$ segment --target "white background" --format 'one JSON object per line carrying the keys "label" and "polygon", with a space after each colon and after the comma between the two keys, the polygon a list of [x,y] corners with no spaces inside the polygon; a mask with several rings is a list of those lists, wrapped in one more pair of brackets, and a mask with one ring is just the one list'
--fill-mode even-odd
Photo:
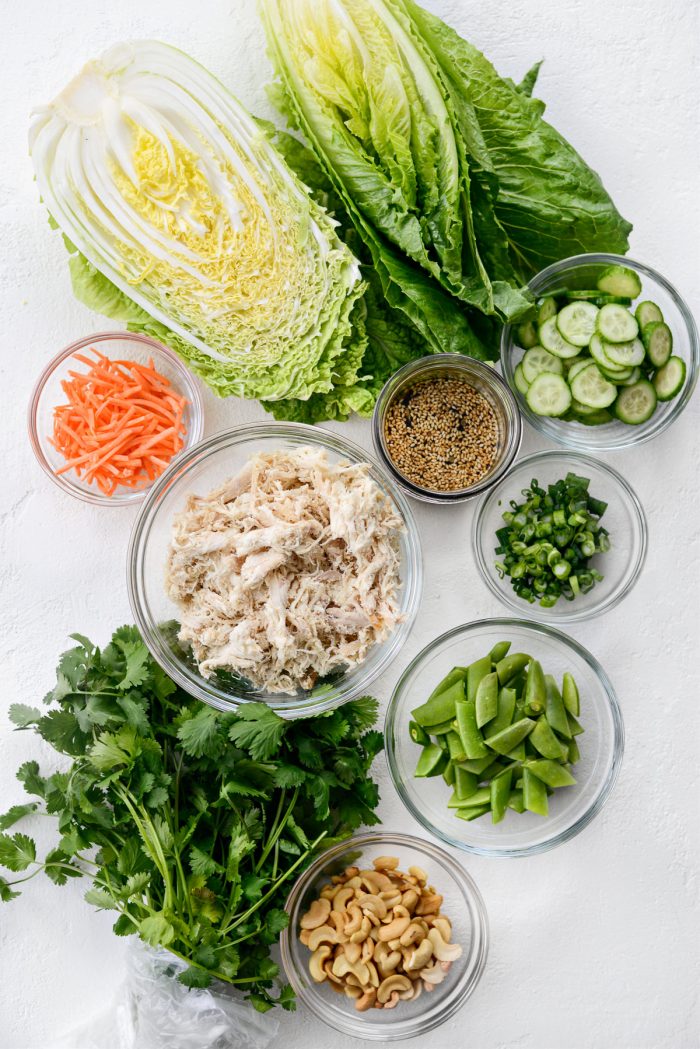
{"label": "white background", "polygon": [[[650,519],[650,555],[633,595],[604,618],[572,627],[572,632],[606,667],[619,693],[627,730],[627,750],[619,783],[604,812],[578,838],[553,852],[528,860],[464,859],[486,899],[493,941],[485,977],[462,1012],[420,1042],[427,1049],[687,1049],[700,1045],[698,926],[698,754],[700,722],[698,599],[700,579],[700,394],[675,426],[652,444],[610,457],[637,490]],[[0,642],[3,709],[13,701],[36,703],[52,684],[55,664],[70,631],[80,630],[102,644],[119,623],[130,620],[123,562],[134,510],[91,508],[57,491],[33,460],[25,434],[25,410],[32,383],[47,360],[69,341],[106,325],[71,298],[65,255],[38,201],[25,148],[29,108],[49,100],[86,61],[117,40],[153,36],[180,46],[211,68],[255,113],[272,116],[263,90],[270,70],[252,0],[61,0],[0,1],[0,251],[2,407],[0,454],[3,470]],[[700,213],[698,17],[694,0],[488,0],[428,0],[431,7],[489,55],[503,74],[519,79],[535,59],[546,57],[537,92],[548,103],[548,116],[601,174],[623,214],[635,222],[631,254],[662,270],[700,315],[699,269]],[[124,943],[110,932],[111,917],[88,908],[75,881],[60,889],[37,877],[21,898],[0,910],[0,1046],[4,1049],[50,1048],[54,1037],[102,1009],[122,975]],[[374,690],[384,702],[401,670],[423,645],[448,626],[503,611],[477,576],[470,548],[471,507],[439,509],[416,505],[425,556],[426,582],[422,611],[408,645]],[[0,809],[24,798],[13,772],[28,757],[52,761],[33,736],[10,732],[5,713],[0,713]],[[301,1011],[283,1019],[275,1047],[315,1049],[352,1046]],[[207,432],[265,417],[260,406],[206,395]],[[391,829],[418,830],[394,795],[381,758],[382,820]],[[369,424],[355,421],[341,429],[369,448]],[[543,446],[528,429],[522,452]],[[44,841],[49,828],[37,818],[35,832]]]}

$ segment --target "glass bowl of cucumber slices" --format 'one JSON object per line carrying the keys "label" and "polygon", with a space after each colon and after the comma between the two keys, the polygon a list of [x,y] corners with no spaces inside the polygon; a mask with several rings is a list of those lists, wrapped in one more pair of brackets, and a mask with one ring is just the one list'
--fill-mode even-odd
{"label": "glass bowl of cucumber slices", "polygon": [[665,430],[685,408],[697,383],[700,347],[696,325],[686,303],[668,281],[652,268],[622,256],[601,253],[576,256],[551,265],[539,273],[528,285],[536,301],[530,315],[517,324],[504,326],[501,345],[502,368],[526,418],[535,428],[553,440],[573,448],[597,451],[622,449],[649,440]]}

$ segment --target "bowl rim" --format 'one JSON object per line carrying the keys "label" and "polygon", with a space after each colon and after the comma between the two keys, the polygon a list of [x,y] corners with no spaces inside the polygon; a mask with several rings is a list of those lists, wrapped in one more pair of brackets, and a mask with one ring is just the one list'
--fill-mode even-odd
{"label": "bowl rim", "polygon": [[45,366],[33,386],[27,409],[27,426],[30,445],[37,461],[44,472],[61,490],[84,502],[100,506],[132,506],[142,502],[153,487],[154,482],[137,491],[108,496],[99,492],[82,489],[71,481],[68,474],[56,475],[45,454],[37,422],[39,404],[47,383],[60,366],[75,353],[92,345],[120,340],[141,344],[166,358],[178,375],[178,381],[190,404],[191,424],[185,436],[185,443],[177,458],[202,439],[204,421],[204,410],[202,394],[199,385],[180,359],[171,349],[149,336],[129,331],[110,330],[97,332],[73,341],[57,353]]}
{"label": "bowl rim", "polygon": [[[515,394],[504,378],[496,369],[497,362],[489,363],[458,353],[435,353],[408,362],[390,376],[384,384],[377,398],[372,417],[372,436],[374,449],[380,461],[397,486],[412,498],[435,505],[454,505],[475,498],[497,483],[511,468],[521,446],[523,430],[521,411]],[[411,374],[430,367],[467,372],[471,370],[481,375],[491,386],[507,407],[512,420],[505,446],[503,457],[497,469],[493,474],[466,488],[445,492],[423,487],[414,483],[397,469],[386,447],[381,419],[390,405],[397,386]]]}
{"label": "bowl rim", "polygon": [[[382,467],[365,449],[344,437],[318,426],[293,422],[274,421],[239,425],[216,433],[194,445],[180,456],[156,481],[148,493],[133,524],[127,551],[127,588],[129,603],[139,630],[154,659],[177,684],[194,697],[224,712],[229,712],[248,702],[264,702],[281,717],[291,719],[325,712],[363,694],[371,682],[384,672],[398,654],[409,635],[419,610],[423,581],[423,569],[419,530],[407,500]],[[405,560],[405,618],[382,645],[382,651],[376,662],[350,686],[334,685],[317,697],[286,697],[286,702],[280,703],[254,696],[235,696],[204,687],[200,678],[182,666],[161,642],[159,634],[144,606],[143,559],[155,510],[173,484],[177,483],[195,461],[201,461],[220,449],[256,438],[296,438],[331,450],[369,464],[394,502],[404,521],[407,553]]]}
{"label": "bowl rim", "polygon": [[[402,674],[391,696],[386,713],[384,729],[387,763],[394,788],[408,811],[430,833],[445,843],[470,854],[493,858],[516,858],[537,855],[548,851],[575,837],[591,822],[604,806],[618,778],[624,753],[625,732],[621,710],[613,685],[598,660],[583,646],[572,637],[547,624],[508,617],[494,617],[461,624],[441,634],[419,652]],[[405,790],[394,747],[394,731],[399,703],[404,689],[414,671],[432,651],[445,642],[461,634],[496,625],[505,629],[516,627],[538,634],[544,634],[571,649],[586,662],[601,683],[613,722],[613,745],[610,766],[598,791],[585,811],[569,826],[541,842],[530,845],[500,848],[471,844],[434,827]]]}
{"label": "bowl rim", "polygon": [[[472,519],[472,546],[479,571],[484,582],[501,603],[515,612],[527,613],[528,617],[537,622],[562,624],[584,621],[605,613],[618,605],[636,585],[646,561],[648,549],[648,523],[641,501],[632,487],[620,473],[607,463],[580,452],[563,449],[548,449],[534,453],[515,462],[507,475],[482,498]],[[632,572],[628,579],[597,604],[576,610],[576,600],[565,606],[571,610],[555,613],[556,606],[552,609],[541,608],[537,603],[530,605],[517,597],[512,590],[504,590],[498,586],[488,565],[482,547],[483,522],[487,512],[505,485],[512,480],[513,473],[523,467],[553,460],[561,457],[571,464],[579,464],[605,473],[618,485],[629,504],[638,523],[640,532],[640,545],[637,551]]]}
{"label": "bowl rim", "polygon": [[[407,833],[379,830],[354,835],[328,848],[309,865],[294,882],[285,904],[285,911],[290,915],[290,922],[280,935],[280,949],[283,969],[299,1000],[309,1008],[317,1018],[336,1031],[367,1040],[393,1041],[418,1036],[438,1027],[457,1012],[476,989],[486,966],[490,942],[488,915],[483,898],[475,881],[460,862],[452,857],[443,847],[431,841]],[[348,1025],[331,1021],[321,1008],[317,994],[309,993],[298,978],[290,944],[294,914],[308,885],[330,861],[354,848],[368,848],[381,845],[414,850],[427,856],[432,863],[449,873],[461,891],[468,909],[472,933],[470,947],[460,981],[451,989],[449,998],[435,1003],[441,1007],[432,1011],[434,1016],[397,1019],[390,1025],[375,1025],[348,1012]]]}
{"label": "bowl rim", "polygon": [[669,411],[660,418],[656,412],[646,423],[636,426],[615,425],[607,439],[595,444],[586,434],[591,429],[601,434],[603,427],[580,427],[581,431],[572,429],[558,419],[539,416],[532,412],[523,396],[514,385],[512,361],[514,323],[505,324],[501,333],[500,354],[501,368],[524,417],[533,428],[562,446],[589,452],[617,451],[642,444],[661,434],[673,424],[688,404],[697,384],[700,368],[700,340],[696,323],[688,304],[671,282],[655,269],[630,257],[613,253],[593,252],[571,256],[551,264],[540,271],[528,282],[527,288],[536,296],[550,278],[565,270],[593,264],[618,264],[632,269],[660,285],[674,302],[684,322],[688,338],[686,384],[678,397],[669,403]]}

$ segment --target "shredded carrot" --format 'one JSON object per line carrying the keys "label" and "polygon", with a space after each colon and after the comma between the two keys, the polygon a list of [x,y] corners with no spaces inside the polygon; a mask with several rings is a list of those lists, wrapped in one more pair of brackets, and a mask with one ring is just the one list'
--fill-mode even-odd
{"label": "shredded carrot", "polygon": [[156,370],[152,359],[145,365],[123,360],[111,360],[92,347],[95,359],[76,353],[73,359],[89,367],[87,372],[69,371],[70,378],[60,383],[68,402],[54,408],[54,429],[49,441],[67,461],[55,472],[59,475],[71,470],[110,497],[120,487],[136,489],[146,486],[160,475],[183,446],[186,432],[184,417],[187,400],[176,393],[168,379]]}

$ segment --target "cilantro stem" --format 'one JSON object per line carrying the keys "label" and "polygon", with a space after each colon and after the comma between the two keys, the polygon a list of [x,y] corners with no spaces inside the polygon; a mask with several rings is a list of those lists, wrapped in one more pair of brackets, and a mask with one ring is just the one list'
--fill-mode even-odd
{"label": "cilantro stem", "polygon": [[[164,949],[179,958],[189,966],[197,968],[203,971],[209,975],[229,984],[233,982],[229,977],[215,970],[209,969],[192,959],[187,957],[175,949],[170,944]],[[260,976],[254,979],[260,979]]]}
{"label": "cilantro stem", "polygon": [[286,810],[282,819],[279,819],[283,804],[287,793],[282,789],[274,822],[272,831],[257,863],[254,868],[256,875],[264,864],[271,850],[276,844],[296,804],[299,794],[299,787],[296,787],[293,794],[292,799]]}
{"label": "cilantro stem", "polygon": [[[139,806],[142,815],[141,817],[125,791],[115,784],[115,789],[130,813],[148,853],[160,873],[164,883],[165,891],[164,908],[174,908],[174,895],[172,883],[169,873],[168,866],[157,832],[148,814],[143,806]],[[150,833],[146,832],[148,826]]]}
{"label": "cilantro stem", "polygon": [[236,918],[236,920],[220,930],[220,935],[224,935],[236,928],[262,906],[306,859],[311,855],[319,843],[328,835],[328,831],[324,831],[314,840],[306,851],[277,879],[269,890],[251,907]]}

